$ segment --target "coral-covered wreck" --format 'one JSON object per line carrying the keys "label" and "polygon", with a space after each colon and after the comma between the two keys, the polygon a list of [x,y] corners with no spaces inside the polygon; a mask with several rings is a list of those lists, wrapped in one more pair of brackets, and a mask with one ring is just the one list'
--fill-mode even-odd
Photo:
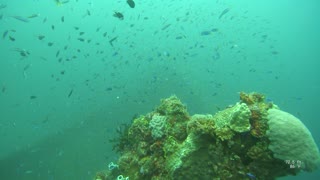
{"label": "coral-covered wreck", "polygon": [[320,161],[319,151],[310,133],[300,120],[289,114],[280,110],[275,104],[265,101],[265,96],[258,93],[252,93],[248,94],[241,92],[239,102],[213,115],[208,114],[204,115],[197,114],[190,116],[187,111],[186,106],[175,96],[162,100],[160,105],[152,112],[137,118],[120,132],[118,137],[113,140],[115,150],[121,155],[117,162],[109,164],[109,169],[97,173],[94,180],[120,180],[124,179],[139,180],[149,179],[154,180],[211,179],[274,179],[281,176],[295,175],[302,171],[312,171],[316,169]]}

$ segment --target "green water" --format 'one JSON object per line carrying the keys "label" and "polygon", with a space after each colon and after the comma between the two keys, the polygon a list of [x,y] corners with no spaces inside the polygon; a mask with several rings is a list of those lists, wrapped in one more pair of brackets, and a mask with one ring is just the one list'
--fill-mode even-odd
{"label": "green water", "polygon": [[[158,103],[160,99],[175,94],[185,103],[190,113],[214,113],[223,108],[238,101],[238,92],[243,91],[249,92],[254,91],[266,94],[269,100],[274,101],[280,108],[293,114],[302,120],[312,133],[319,147],[320,144],[318,114],[320,83],[320,45],[320,14],[319,10],[320,4],[317,0],[259,0],[217,1],[201,0],[152,0],[135,0],[136,4],[135,8],[130,8],[125,0],[71,0],[66,3],[57,4],[54,0],[0,0],[0,143],[0,179],[92,179],[96,171],[107,168],[108,162],[118,160],[108,140],[116,135],[116,129],[120,125],[131,120],[134,115],[150,112]],[[319,171],[283,179],[317,179],[320,175]],[[114,12],[123,13],[123,20],[113,16]]]}

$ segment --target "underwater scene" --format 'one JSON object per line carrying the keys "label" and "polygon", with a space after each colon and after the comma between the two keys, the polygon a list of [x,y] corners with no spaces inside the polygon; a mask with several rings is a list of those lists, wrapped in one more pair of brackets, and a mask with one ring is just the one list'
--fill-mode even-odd
{"label": "underwater scene", "polygon": [[313,180],[320,179],[320,123],[317,115],[319,111],[320,91],[320,1],[314,0],[117,0],[0,0],[0,179],[13,180],[71,180],[222,180],[226,179],[245,180]]}

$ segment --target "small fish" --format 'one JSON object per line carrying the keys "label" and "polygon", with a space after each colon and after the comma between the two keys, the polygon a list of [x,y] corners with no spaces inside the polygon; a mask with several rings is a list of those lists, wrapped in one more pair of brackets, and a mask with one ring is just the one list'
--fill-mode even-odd
{"label": "small fish", "polygon": [[33,95],[29,97],[31,98],[29,99],[36,99],[38,97]]}
{"label": "small fish", "polygon": [[119,18],[121,20],[125,19],[124,18],[123,14],[119,12],[114,12],[113,16]]}
{"label": "small fish", "polygon": [[64,16],[61,17],[61,22],[64,22]]}
{"label": "small fish", "polygon": [[19,16],[10,16],[13,18],[22,22],[28,23],[29,21],[29,20],[23,17]]}
{"label": "small fish", "polygon": [[79,32],[79,35],[81,36],[86,33],[84,32]]}
{"label": "small fish", "polygon": [[135,2],[132,0],[127,0],[127,4],[132,8],[136,7],[135,6]]}
{"label": "small fish", "polygon": [[84,42],[85,40],[86,39],[80,38],[78,38],[79,41]]}
{"label": "small fish", "polygon": [[219,19],[220,19],[231,10],[228,8],[227,8],[223,11],[222,12],[219,17]]}
{"label": "small fish", "polygon": [[217,28],[213,28],[212,30],[211,28],[211,32],[217,32],[219,30]]}
{"label": "small fish", "polygon": [[42,40],[46,37],[43,35],[39,35],[36,37],[40,40]]}
{"label": "small fish", "polygon": [[251,173],[246,173],[247,176],[252,180],[256,179],[256,177]]}
{"label": "small fish", "polygon": [[60,51],[59,49],[56,53],[56,57],[58,57],[60,53]]}
{"label": "small fish", "polygon": [[115,37],[110,40],[109,41],[110,45],[113,46],[113,40],[114,42],[117,38],[117,36]]}
{"label": "small fish", "polygon": [[55,26],[53,25],[51,25],[51,29],[54,30],[55,30]]}
{"label": "small fish", "polygon": [[6,89],[6,88],[3,84],[2,89],[2,93],[5,93]]}
{"label": "small fish", "polygon": [[4,19],[3,18],[3,14],[0,15],[0,20]]}
{"label": "small fish", "polygon": [[47,18],[45,17],[42,22],[43,23],[45,23],[47,20]]}
{"label": "small fish", "polygon": [[177,40],[182,39],[187,37],[184,36],[177,36],[176,38]]}
{"label": "small fish", "polygon": [[3,39],[5,39],[8,34],[9,30],[6,30],[3,34]]}
{"label": "small fish", "polygon": [[91,13],[88,9],[87,11],[87,15],[90,16],[91,14]]}
{"label": "small fish", "polygon": [[79,30],[79,27],[74,26],[75,31],[76,30]]}
{"label": "small fish", "polygon": [[0,9],[3,9],[7,7],[7,5],[3,4],[1,4],[0,7]]}
{"label": "small fish", "polygon": [[29,51],[25,50],[25,49],[16,48],[12,50],[19,52],[20,56],[25,57],[29,56],[30,55]]}
{"label": "small fish", "polygon": [[13,38],[15,37],[9,36],[9,38],[11,41],[15,41],[17,39]]}
{"label": "small fish", "polygon": [[162,28],[161,30],[164,30],[171,26],[171,24],[168,24],[163,27]]}
{"label": "small fish", "polygon": [[48,42],[48,44],[47,44],[49,47],[53,46],[54,43],[52,42]]}
{"label": "small fish", "polygon": [[23,71],[24,71],[28,70],[31,66],[31,64],[26,65],[23,69]]}
{"label": "small fish", "polygon": [[103,35],[103,37],[106,37],[107,33],[108,32],[104,32]]}
{"label": "small fish", "polygon": [[211,31],[202,31],[201,33],[201,37],[202,36],[210,35],[211,33]]}
{"label": "small fish", "polygon": [[73,92],[73,90],[72,88],[68,95],[68,98],[70,98]]}
{"label": "small fish", "polygon": [[25,174],[30,174],[34,172],[31,170],[27,170],[26,169]]}
{"label": "small fish", "polygon": [[31,19],[29,18],[35,18],[40,16],[40,14],[33,14],[29,16],[27,18]]}
{"label": "small fish", "polygon": [[64,1],[56,0],[55,0],[56,4],[56,5],[61,6],[69,2],[69,0]]}

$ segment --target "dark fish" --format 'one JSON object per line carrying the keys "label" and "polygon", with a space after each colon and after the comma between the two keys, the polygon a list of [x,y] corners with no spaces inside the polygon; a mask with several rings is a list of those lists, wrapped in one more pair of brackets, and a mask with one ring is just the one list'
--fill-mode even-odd
{"label": "dark fish", "polygon": [[217,32],[219,30],[217,28],[213,28],[212,30],[211,28],[211,32]]}
{"label": "dark fish", "polygon": [[4,4],[1,4],[0,7],[0,9],[6,8],[8,6]]}
{"label": "dark fish", "polygon": [[163,27],[162,28],[161,30],[164,30],[171,26],[171,24],[168,24]]}
{"label": "dark fish", "polygon": [[64,22],[64,16],[62,16],[61,19],[62,22]]}
{"label": "dark fish", "polygon": [[210,35],[211,33],[211,31],[202,31],[201,33],[201,37],[202,36]]}
{"label": "dark fish", "polygon": [[46,37],[43,35],[39,35],[38,38],[40,40],[42,40]]}
{"label": "dark fish", "polygon": [[31,98],[29,99],[36,99],[38,97],[33,95],[29,97]]}
{"label": "dark fish", "polygon": [[23,69],[23,71],[25,71],[29,69],[31,65],[30,64],[26,65]]}
{"label": "dark fish", "polygon": [[103,37],[106,37],[107,33],[106,31],[103,35]]}
{"label": "dark fish", "polygon": [[6,89],[7,88],[3,85],[2,89],[2,93],[5,93]]}
{"label": "dark fish", "polygon": [[69,2],[69,0],[64,0],[66,1],[62,1],[61,4],[65,4]]}
{"label": "dark fish", "polygon": [[84,42],[85,40],[86,39],[80,38],[78,38],[79,41]]}
{"label": "dark fish", "polygon": [[113,40],[114,42],[117,38],[117,36],[115,37],[110,40],[109,41],[110,45],[113,46]]}
{"label": "dark fish", "polygon": [[42,22],[45,23],[47,20],[47,18],[45,17]]}
{"label": "dark fish", "polygon": [[5,38],[8,34],[9,31],[7,29],[3,34],[3,39],[5,39]]}
{"label": "dark fish", "polygon": [[31,54],[27,51],[28,50],[17,48],[16,48],[12,50],[19,52],[20,56],[25,57],[26,57]]}
{"label": "dark fish", "polygon": [[54,30],[55,28],[55,26],[53,25],[51,25],[51,29]]}
{"label": "dark fish", "polygon": [[72,88],[68,95],[68,98],[70,98],[71,94],[72,96],[73,90]]}
{"label": "dark fish", "polygon": [[228,8],[227,8],[220,14],[219,19],[220,19],[227,13],[228,13],[230,9]]}
{"label": "dark fish", "polygon": [[87,15],[90,16],[91,14],[91,13],[88,9],[87,11]]}
{"label": "dark fish", "polygon": [[125,19],[124,18],[123,14],[119,12],[114,12],[113,16],[119,18],[121,20]]}
{"label": "dark fish", "polygon": [[74,29],[76,30],[80,30],[78,29],[80,28],[75,26]]}
{"label": "dark fish", "polygon": [[84,32],[79,32],[79,34],[80,36],[86,33]]}
{"label": "dark fish", "polygon": [[60,51],[59,49],[56,53],[56,57],[58,57],[60,53]]}
{"label": "dark fish", "polygon": [[135,2],[132,0],[127,0],[127,4],[132,8],[136,7],[135,6]]}
{"label": "dark fish", "polygon": [[48,44],[47,45],[51,47],[54,43],[52,42],[48,42]]}
{"label": "dark fish", "polygon": [[9,38],[11,41],[15,41],[17,39],[13,38],[15,37],[9,36]]}
{"label": "dark fish", "polygon": [[13,18],[22,22],[27,22],[25,23],[29,22],[29,20],[23,17],[19,16],[10,16]]}

